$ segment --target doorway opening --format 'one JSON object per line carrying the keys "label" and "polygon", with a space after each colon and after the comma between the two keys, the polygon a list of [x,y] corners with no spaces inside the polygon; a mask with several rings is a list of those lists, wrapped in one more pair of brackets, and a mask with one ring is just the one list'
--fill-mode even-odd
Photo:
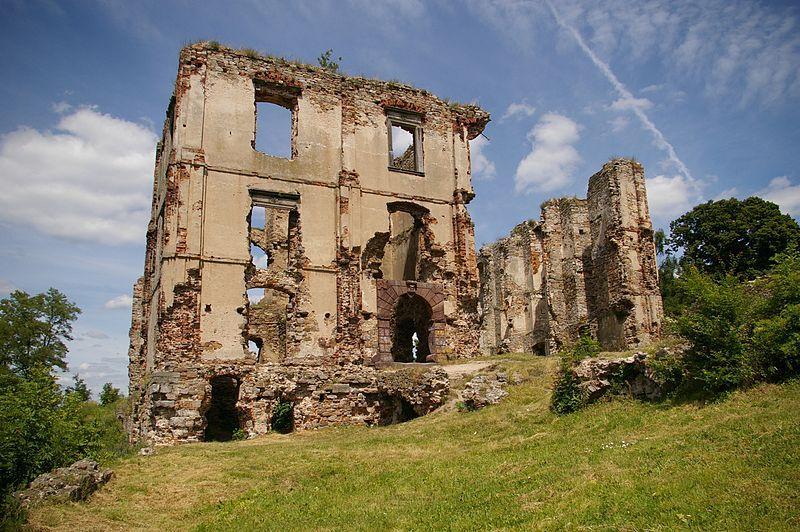
{"label": "doorway opening", "polygon": [[236,406],[239,393],[239,383],[237,379],[231,376],[224,375],[211,378],[211,387],[212,385],[210,404],[205,416],[206,422],[205,441],[231,441],[234,431],[240,428],[239,412]]}
{"label": "doorway opening", "polygon": [[407,363],[418,362],[429,362],[428,358],[431,354],[430,343],[432,327],[432,308],[425,299],[415,293],[409,292],[400,296],[397,301],[392,318],[392,345],[391,352],[394,361]]}

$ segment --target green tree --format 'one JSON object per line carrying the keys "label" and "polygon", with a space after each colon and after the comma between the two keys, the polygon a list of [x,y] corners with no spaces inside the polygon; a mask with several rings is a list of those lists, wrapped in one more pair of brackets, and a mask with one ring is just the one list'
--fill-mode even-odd
{"label": "green tree", "polygon": [[670,224],[671,235],[669,240],[672,251],[683,249],[682,264],[695,266],[702,272],[719,277],[729,274],[742,278],[753,278],[768,270],[775,255],[800,244],[800,226],[790,216],[781,213],[778,205],[757,197],[751,197],[743,201],[734,198],[708,202],[697,206]]}
{"label": "green tree", "polygon": [[659,274],[659,284],[665,312],[670,315],[675,315],[680,312],[683,304],[676,289],[676,282],[681,272],[680,261],[673,255],[669,245],[669,239],[662,228],[654,232],[654,241],[659,262],[658,268]]}
{"label": "green tree", "polygon": [[79,374],[75,374],[73,378],[75,383],[70,387],[67,388],[66,392],[71,395],[75,397],[79,402],[85,402],[91,400],[91,392],[87,385],[86,386],[85,380],[81,378]]}
{"label": "green tree", "polygon": [[119,389],[114,387],[111,382],[106,382],[103,386],[102,390],[100,394],[100,403],[105,406],[110,405],[114,403],[119,400],[121,396]]}
{"label": "green tree", "polygon": [[31,369],[24,378],[10,373],[0,375],[0,494],[4,494],[27,482],[42,472],[66,465],[88,455],[95,455],[98,450],[98,424],[86,419],[81,410],[83,403],[77,395],[63,393],[52,374],[40,366]]}
{"label": "green tree", "polygon": [[72,340],[72,323],[80,313],[80,309],[67,299],[65,295],[52,287],[47,292],[32,296],[22,291],[14,291],[6,298],[0,300],[0,369],[25,376],[37,367],[66,369],[67,341]]}

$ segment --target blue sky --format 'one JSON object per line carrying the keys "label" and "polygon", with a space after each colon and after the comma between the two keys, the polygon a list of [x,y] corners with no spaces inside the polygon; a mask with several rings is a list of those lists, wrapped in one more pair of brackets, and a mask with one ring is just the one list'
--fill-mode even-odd
{"label": "blue sky", "polygon": [[225,2],[90,0],[0,0],[0,71],[5,72],[0,99],[0,297],[17,288],[36,293],[54,285],[83,308],[69,358],[71,372],[79,372],[96,392],[108,380],[125,389],[130,286],[142,270],[154,150],[174,81],[178,49],[185,43],[204,38],[309,62],[331,47],[346,73],[402,80],[455,100],[478,103],[493,114],[485,136],[473,144],[476,198],[470,206],[479,244],[497,239],[522,220],[539,217],[539,203],[553,196],[584,195],[588,178],[611,156],[634,156],[645,165],[652,215],[658,228],[699,202],[720,197],[760,195],[779,203],[784,211],[800,217],[800,9],[788,2],[648,0],[455,2],[406,0],[292,1],[233,0]]}

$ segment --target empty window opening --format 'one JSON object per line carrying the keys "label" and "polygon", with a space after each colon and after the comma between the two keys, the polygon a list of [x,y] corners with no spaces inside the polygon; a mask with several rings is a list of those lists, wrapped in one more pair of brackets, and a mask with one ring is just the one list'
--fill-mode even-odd
{"label": "empty window opening", "polygon": [[253,229],[264,229],[266,226],[266,207],[254,205],[251,210],[250,221],[250,227]]}
{"label": "empty window opening", "polygon": [[250,289],[247,289],[247,297],[250,304],[253,305],[258,304],[264,297],[265,293],[265,289],[261,288],[254,288]]}
{"label": "empty window opening", "polygon": [[431,354],[430,343],[432,331],[432,309],[425,299],[415,293],[406,293],[398,298],[392,319],[392,346],[391,353],[395,362],[429,362],[428,358]]}
{"label": "empty window opening", "polygon": [[205,415],[206,425],[204,441],[230,441],[235,430],[240,428],[239,413],[236,406],[239,393],[239,381],[232,376],[216,376],[211,379],[211,394],[210,405]]}
{"label": "empty window opening", "polygon": [[388,116],[389,144],[389,167],[393,169],[419,173],[423,172],[422,155],[422,135],[421,120],[419,116],[391,111]]}
{"label": "empty window opening", "polygon": [[257,362],[279,362],[285,359],[287,347],[287,310],[291,300],[288,295],[275,289],[267,288],[265,289],[258,289],[260,298],[258,302],[251,301],[248,316],[248,340],[256,342],[258,348]]}
{"label": "empty window opening", "polygon": [[268,155],[290,159],[292,158],[292,124],[293,118],[291,109],[277,103],[266,101],[255,101],[256,115],[254,148],[258,151]]}
{"label": "empty window opening", "polygon": [[251,259],[253,264],[258,268],[263,269],[268,269],[270,261],[268,253],[256,245],[251,243],[250,248]]}

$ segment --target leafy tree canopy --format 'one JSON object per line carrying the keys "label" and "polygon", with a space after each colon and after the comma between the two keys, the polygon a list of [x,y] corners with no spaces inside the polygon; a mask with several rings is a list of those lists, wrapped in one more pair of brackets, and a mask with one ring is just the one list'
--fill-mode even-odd
{"label": "leafy tree canopy", "polygon": [[121,397],[119,389],[114,387],[111,382],[106,382],[103,386],[102,390],[100,394],[100,399],[101,405],[109,405],[115,403]]}
{"label": "leafy tree canopy", "polygon": [[5,370],[21,376],[28,376],[34,367],[66,369],[65,357],[68,350],[66,342],[72,339],[72,324],[81,311],[76,305],[69,301],[65,295],[52,287],[47,292],[32,296],[23,291],[15,291],[0,301],[0,371]]}
{"label": "leafy tree canopy", "polygon": [[682,263],[696,267],[702,272],[717,276],[731,274],[741,278],[753,278],[768,270],[775,255],[800,244],[800,227],[794,219],[782,213],[777,205],[757,197],[751,197],[743,201],[734,198],[708,202],[697,206],[670,224],[671,235],[669,241],[672,251],[683,250]]}
{"label": "leafy tree canopy", "polygon": [[85,380],[80,377],[77,373],[74,377],[74,384],[66,390],[68,394],[74,395],[75,399],[81,402],[86,402],[90,400],[91,396],[91,392],[87,385],[86,386]]}

